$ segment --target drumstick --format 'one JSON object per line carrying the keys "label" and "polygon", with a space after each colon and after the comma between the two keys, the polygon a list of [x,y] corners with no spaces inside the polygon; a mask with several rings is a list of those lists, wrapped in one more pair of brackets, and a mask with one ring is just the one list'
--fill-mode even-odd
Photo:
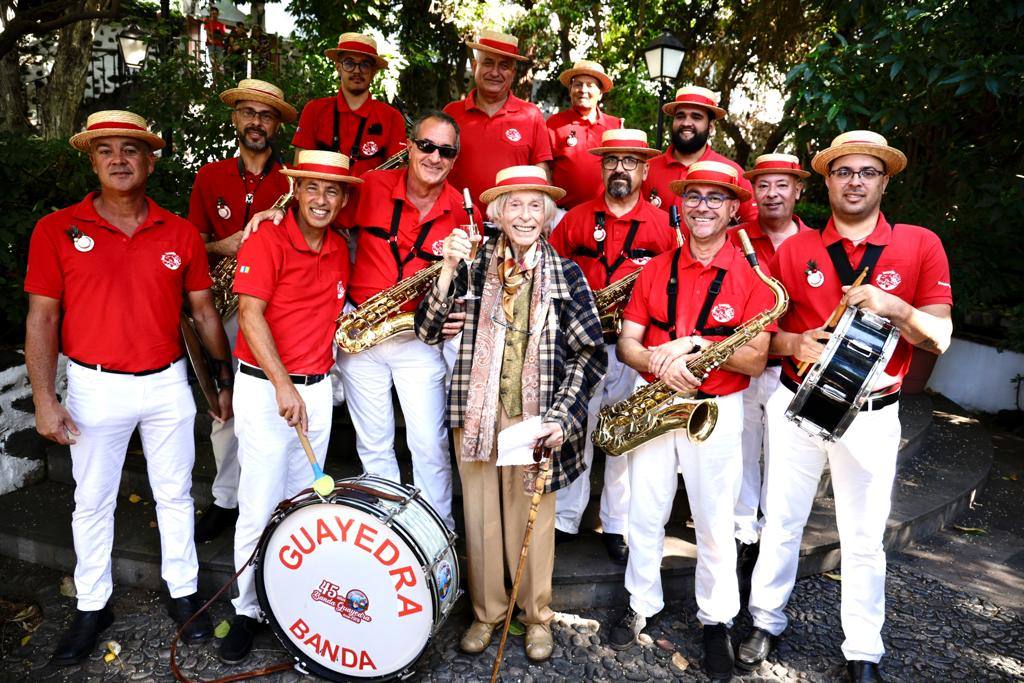
{"label": "drumstick", "polygon": [[296,425],[295,428],[307,457],[313,470],[314,478],[313,488],[314,492],[323,497],[332,493],[335,488],[335,482],[333,478],[325,474],[317,461],[308,438],[302,430],[301,425]]}
{"label": "drumstick", "polygon": [[541,464],[535,482],[522,548],[513,583],[507,611],[496,657],[493,665],[490,683],[496,683],[511,622],[526,561],[533,528],[537,515],[542,495],[548,478],[550,474],[550,465],[551,451],[538,443],[535,449],[535,459],[540,452]]}
{"label": "drumstick", "polygon": [[[824,326],[826,330],[833,330],[845,312],[848,307],[843,302],[845,294]],[[802,361],[798,364],[797,371],[798,376],[802,376],[812,364],[810,361]],[[867,266],[855,280],[850,287],[857,287],[863,282],[868,272]]]}

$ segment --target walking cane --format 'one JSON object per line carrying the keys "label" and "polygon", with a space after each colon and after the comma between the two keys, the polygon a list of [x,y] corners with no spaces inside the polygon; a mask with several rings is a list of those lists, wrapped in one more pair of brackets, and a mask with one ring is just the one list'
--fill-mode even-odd
{"label": "walking cane", "polygon": [[550,474],[550,465],[551,449],[543,447],[542,441],[535,446],[534,453],[534,462],[540,461],[540,468],[536,478],[520,556],[512,587],[511,594],[497,653],[493,667],[490,682],[496,683],[502,662],[503,654],[513,614],[529,548],[532,533],[542,495]]}

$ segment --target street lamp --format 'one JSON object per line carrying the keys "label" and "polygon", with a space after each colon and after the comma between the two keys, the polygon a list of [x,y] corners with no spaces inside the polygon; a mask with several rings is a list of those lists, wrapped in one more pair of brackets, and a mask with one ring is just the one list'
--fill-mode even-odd
{"label": "street lamp", "polygon": [[133,23],[117,35],[119,49],[122,61],[128,71],[138,70],[142,68],[148,54],[149,42],[148,36],[141,32],[138,26]]}
{"label": "street lamp", "polygon": [[650,77],[658,83],[659,104],[658,109],[657,140],[657,148],[661,148],[663,140],[663,116],[662,107],[666,100],[666,91],[676,78],[680,69],[684,54],[683,46],[671,33],[665,32],[646,47],[644,54]]}

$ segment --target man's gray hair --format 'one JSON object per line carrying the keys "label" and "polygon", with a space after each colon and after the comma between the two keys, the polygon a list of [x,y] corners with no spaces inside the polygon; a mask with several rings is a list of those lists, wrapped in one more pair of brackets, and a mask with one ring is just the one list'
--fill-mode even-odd
{"label": "man's gray hair", "polygon": [[424,123],[430,120],[434,120],[442,122],[452,127],[455,133],[455,146],[458,150],[460,146],[460,129],[458,124],[455,119],[443,111],[437,110],[433,110],[424,114],[414,121],[410,133],[411,139],[418,139],[421,137],[420,132]]}

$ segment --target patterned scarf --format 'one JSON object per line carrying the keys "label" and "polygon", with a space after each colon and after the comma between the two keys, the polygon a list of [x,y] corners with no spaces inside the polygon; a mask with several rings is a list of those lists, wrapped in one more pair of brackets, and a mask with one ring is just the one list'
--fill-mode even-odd
{"label": "patterned scarf", "polygon": [[506,322],[512,322],[514,318],[514,305],[517,293],[522,285],[530,279],[532,273],[540,259],[539,243],[535,242],[527,251],[521,259],[517,259],[507,239],[502,235],[501,240],[497,246],[505,256],[498,270],[499,280],[503,289],[502,298],[502,307],[504,311]]}

